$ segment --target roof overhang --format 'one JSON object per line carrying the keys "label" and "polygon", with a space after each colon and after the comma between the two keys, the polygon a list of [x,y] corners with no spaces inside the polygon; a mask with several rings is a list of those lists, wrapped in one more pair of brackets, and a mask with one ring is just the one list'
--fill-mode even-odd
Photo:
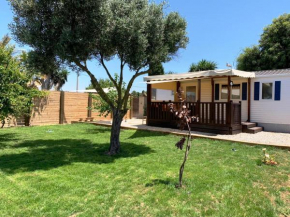
{"label": "roof overhang", "polygon": [[194,72],[190,72],[179,74],[172,74],[162,75],[150,76],[144,77],[144,81],[148,83],[157,83],[175,81],[182,81],[196,79],[208,78],[217,77],[232,76],[236,76],[246,78],[252,78],[256,77],[254,72],[249,72],[232,69],[226,69],[224,70],[213,70]]}

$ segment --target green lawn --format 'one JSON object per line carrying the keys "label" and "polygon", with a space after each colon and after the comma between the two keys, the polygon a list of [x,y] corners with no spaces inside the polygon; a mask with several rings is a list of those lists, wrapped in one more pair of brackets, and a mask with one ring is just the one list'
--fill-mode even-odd
{"label": "green lawn", "polygon": [[112,157],[104,155],[108,147],[110,133],[108,128],[98,127],[87,124],[78,124],[74,125],[2,129],[0,131],[0,216],[7,216],[216,216],[290,216],[290,151],[267,147],[270,154],[275,154],[279,166],[266,166],[259,163],[263,146],[251,146],[235,143],[198,139],[194,140],[189,159],[185,168],[184,179],[185,188],[179,190],[174,187],[178,180],[178,172],[184,152],[176,149],[173,145],[180,139],[175,136],[143,131],[125,130],[121,131],[122,151],[120,155]]}

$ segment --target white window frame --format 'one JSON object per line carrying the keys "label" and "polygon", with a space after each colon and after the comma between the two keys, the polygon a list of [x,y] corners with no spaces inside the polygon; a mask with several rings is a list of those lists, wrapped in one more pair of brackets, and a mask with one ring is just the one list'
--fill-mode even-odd
{"label": "white window frame", "polygon": [[[274,88],[275,82],[271,81],[263,81],[265,82],[261,82],[260,93],[260,99],[262,100],[269,101],[273,101],[274,100],[274,96],[275,92],[274,94]],[[269,84],[267,83],[272,83],[272,97],[269,99],[263,99],[263,84]]]}
{"label": "white window frame", "polygon": [[[228,83],[222,82],[223,83],[219,83],[219,91],[220,89],[219,94],[219,99],[218,101],[216,100],[214,101],[220,102],[227,102],[227,99],[222,99],[222,86],[224,85],[228,85]],[[231,90],[231,95],[230,100],[235,101],[233,100],[240,101],[241,101],[242,93],[242,85],[239,81],[239,83],[234,83],[234,85],[240,85],[240,98],[238,99],[233,99],[232,96],[232,92]]]}
{"label": "white window frame", "polygon": [[195,102],[197,102],[197,90],[198,92],[197,88],[198,89],[196,85],[189,85],[185,86],[186,91],[185,89],[185,98],[187,101],[187,87],[195,87],[195,94],[196,94],[195,98]]}

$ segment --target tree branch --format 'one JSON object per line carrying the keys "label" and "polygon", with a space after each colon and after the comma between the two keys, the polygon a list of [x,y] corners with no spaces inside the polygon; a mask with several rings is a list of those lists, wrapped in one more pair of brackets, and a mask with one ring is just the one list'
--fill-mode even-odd
{"label": "tree branch", "polygon": [[129,93],[134,81],[138,76],[146,74],[151,72],[151,71],[149,68],[148,70],[140,72],[139,71],[138,69],[137,72],[135,74],[130,80],[128,84],[127,88],[125,92],[125,94],[121,102],[122,105],[123,103],[123,109],[126,110],[127,108],[128,101],[129,97]]}
{"label": "tree branch", "polygon": [[105,100],[112,109],[115,108],[113,103],[109,98],[105,92],[103,90],[98,81],[95,77],[89,70],[86,66],[86,62],[84,67],[79,61],[75,60],[74,59],[75,64],[82,70],[84,71],[90,76],[91,80],[92,83],[95,88],[98,92],[98,94],[103,98],[101,99]]}
{"label": "tree branch", "polygon": [[101,54],[101,58],[100,58],[102,66],[103,66],[109,78],[113,83],[118,90],[119,87],[117,83],[113,77],[111,75],[109,71],[104,62],[103,57]]}
{"label": "tree branch", "polygon": [[123,61],[123,56],[120,57],[121,62],[120,67],[120,77],[119,86],[122,87],[123,79],[123,70],[125,63]]}
{"label": "tree branch", "polygon": [[[121,85],[118,85],[116,80],[112,77],[109,71],[104,62],[103,57],[100,53],[101,59],[100,58],[101,62],[101,63],[105,70],[109,78],[113,83],[116,88],[118,95],[118,102],[119,102],[121,101],[122,96],[122,92],[121,88],[122,89]],[[118,108],[119,107],[119,103],[118,104]]]}

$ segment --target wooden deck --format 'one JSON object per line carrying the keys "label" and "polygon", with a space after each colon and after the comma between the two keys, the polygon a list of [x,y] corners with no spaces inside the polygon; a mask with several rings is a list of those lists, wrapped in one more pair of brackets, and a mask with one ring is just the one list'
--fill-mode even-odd
{"label": "wooden deck", "polygon": [[[191,112],[191,116],[198,116],[198,121],[190,124],[192,130],[197,131],[213,133],[220,134],[236,134],[242,132],[241,117],[241,103],[236,103],[230,102],[187,102],[185,103],[188,108]],[[178,128],[178,119],[169,111],[168,102],[151,102],[147,109],[147,126],[157,126],[171,128]],[[176,102],[172,102],[177,109],[181,107],[184,103]]]}

